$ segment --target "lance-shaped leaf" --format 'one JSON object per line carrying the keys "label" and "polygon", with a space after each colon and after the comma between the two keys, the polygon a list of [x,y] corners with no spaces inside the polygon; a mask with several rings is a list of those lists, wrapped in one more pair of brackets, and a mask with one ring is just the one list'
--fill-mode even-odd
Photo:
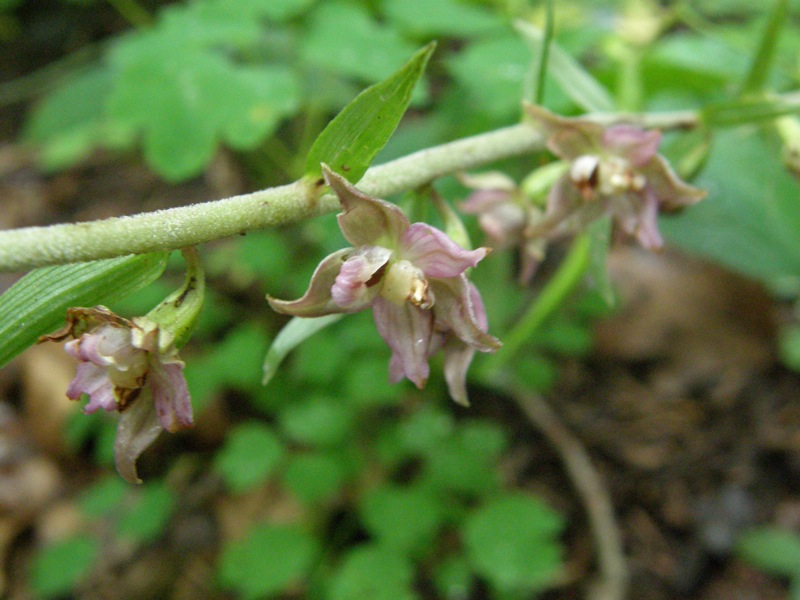
{"label": "lance-shaped leaf", "polygon": [[63,325],[67,308],[111,303],[133,293],[159,277],[165,269],[168,253],[153,253],[106,260],[37,269],[27,274],[0,297],[0,367],[40,338]]}
{"label": "lance-shaped leaf", "polygon": [[787,20],[788,0],[776,0],[766,26],[764,30],[746,78],[742,85],[741,92],[742,96],[756,93],[764,89],[776,56],[776,51],[781,32]]}
{"label": "lance-shaped leaf", "polygon": [[309,318],[295,317],[278,333],[268,351],[264,361],[262,384],[266,385],[276,373],[286,355],[307,339],[326,327],[334,323],[342,318],[343,314],[332,314],[316,318]]}
{"label": "lance-shaped leaf", "polygon": [[308,154],[305,173],[309,178],[320,178],[322,174],[321,164],[325,163],[352,183],[356,182],[362,177],[375,157],[388,141],[406,110],[413,90],[435,48],[436,43],[432,42],[420,50],[399,70],[387,79],[364,90],[333,119],[317,138]]}

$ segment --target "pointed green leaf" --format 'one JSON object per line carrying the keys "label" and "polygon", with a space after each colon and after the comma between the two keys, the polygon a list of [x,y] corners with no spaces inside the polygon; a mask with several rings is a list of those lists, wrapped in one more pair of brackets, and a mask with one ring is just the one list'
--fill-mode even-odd
{"label": "pointed green leaf", "polygon": [[[609,92],[584,68],[555,42],[551,41],[549,45],[549,55],[547,63],[548,72],[552,75],[566,94],[579,106],[589,112],[610,112],[614,110],[614,102]],[[532,24],[518,20],[514,25],[534,52],[534,60],[537,60],[542,50],[545,39],[543,32]]]}
{"label": "pointed green leaf", "polygon": [[106,260],[37,269],[27,274],[0,297],[0,366],[4,365],[15,356],[37,341],[40,336],[51,332],[63,324],[67,308],[111,303],[133,293],[159,277],[166,267],[167,253],[152,253]]}
{"label": "pointed green leaf", "polygon": [[776,56],[776,50],[778,41],[787,16],[788,0],[776,0],[768,21],[763,33],[746,78],[742,84],[741,95],[753,94],[764,89],[766,81],[770,73],[772,65]]}
{"label": "pointed green leaf", "polygon": [[265,386],[277,372],[279,366],[287,354],[304,341],[319,331],[339,320],[344,315],[334,314],[316,318],[307,318],[295,317],[278,333],[268,351],[264,361],[262,382]]}
{"label": "pointed green leaf", "polygon": [[394,131],[408,106],[412,92],[435,48],[433,41],[420,50],[398,71],[387,79],[364,90],[333,119],[317,138],[309,153],[306,164],[306,176],[313,178],[321,177],[321,163],[325,163],[353,183],[357,182],[366,171],[377,154],[384,146]]}

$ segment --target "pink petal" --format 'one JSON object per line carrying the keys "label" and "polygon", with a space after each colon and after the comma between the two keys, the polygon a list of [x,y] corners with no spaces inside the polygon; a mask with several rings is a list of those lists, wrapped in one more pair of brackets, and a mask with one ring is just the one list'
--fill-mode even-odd
{"label": "pink petal", "polygon": [[392,252],[386,248],[376,247],[367,247],[360,249],[345,261],[331,289],[331,297],[336,304],[349,312],[354,312],[367,307],[381,288],[377,285],[380,281],[379,271],[386,266]]}
{"label": "pink petal", "polygon": [[640,244],[645,248],[651,250],[658,250],[662,248],[664,243],[658,227],[658,200],[650,190],[646,189],[644,193],[644,198],[639,216],[635,235]]}
{"label": "pink petal", "polygon": [[485,310],[477,289],[463,275],[455,278],[437,279],[431,279],[429,283],[433,289],[437,300],[434,309],[438,329],[452,332],[465,343],[482,352],[494,352],[502,346],[498,340],[486,332],[487,325]]}
{"label": "pink petal", "polygon": [[507,191],[496,189],[477,190],[471,194],[460,204],[459,209],[466,214],[480,214],[500,204],[506,203],[511,200],[511,194]]}
{"label": "pink petal", "polygon": [[91,363],[85,362],[78,365],[75,378],[69,384],[66,394],[69,399],[76,400],[83,394],[87,394],[90,399],[84,409],[85,413],[92,413],[101,408],[107,411],[116,411],[118,407],[114,393],[114,387],[108,376],[107,368],[97,366]]}
{"label": "pink petal", "polygon": [[409,261],[424,272],[426,276],[443,278],[460,276],[467,268],[476,266],[488,253],[486,247],[471,251],[463,249],[444,233],[435,228],[423,223],[414,223],[402,235],[398,252],[400,257]]}
{"label": "pink petal", "polygon": [[312,276],[308,289],[300,300],[288,301],[267,297],[270,306],[277,312],[302,317],[317,317],[331,314],[349,312],[336,304],[331,295],[331,290],[344,263],[353,251],[352,247],[337,251],[325,258],[318,266]]}
{"label": "pink petal", "polygon": [[656,156],[662,137],[660,131],[654,130],[646,131],[630,125],[621,124],[612,126],[604,131],[601,144],[607,153],[627,159],[635,167],[642,167]]}
{"label": "pink petal", "polygon": [[[467,372],[476,351],[475,347],[466,343],[455,335],[450,334],[447,338],[444,348],[445,355],[444,374],[450,396],[455,402],[464,406],[469,406],[469,402],[466,387],[466,380]],[[467,282],[470,305],[467,310],[471,311],[474,323],[484,333],[488,328],[488,322],[483,301],[477,289],[471,282]]]}
{"label": "pink petal", "polygon": [[121,414],[117,428],[115,443],[115,462],[117,470],[124,479],[131,483],[141,483],[136,471],[136,462],[138,458],[156,439],[163,430],[151,398],[144,394]]}
{"label": "pink petal", "polygon": [[148,384],[152,391],[153,402],[161,424],[163,428],[172,433],[184,428],[191,427],[193,423],[192,407],[186,381],[183,375],[183,363],[179,361],[163,364],[153,357],[148,378]]}
{"label": "pink petal", "polygon": [[429,375],[428,350],[432,333],[432,314],[430,310],[423,310],[407,302],[398,305],[379,296],[373,302],[373,315],[380,335],[393,351],[390,363],[390,380],[396,382],[405,377],[412,381],[421,390],[426,383]]}
{"label": "pink petal", "polygon": [[564,221],[580,209],[582,202],[580,195],[576,187],[572,182],[568,173],[557,180],[551,189],[548,195],[547,205],[544,217],[537,223],[530,224],[525,232],[526,237],[543,237],[555,232],[556,228]]}
{"label": "pink petal", "polygon": [[350,184],[347,180],[333,172],[323,165],[323,173],[328,184],[338,196],[344,210],[338,217],[339,226],[345,238],[354,246],[381,246],[394,248],[398,240],[409,224],[408,219],[397,206],[386,201],[368,196]]}

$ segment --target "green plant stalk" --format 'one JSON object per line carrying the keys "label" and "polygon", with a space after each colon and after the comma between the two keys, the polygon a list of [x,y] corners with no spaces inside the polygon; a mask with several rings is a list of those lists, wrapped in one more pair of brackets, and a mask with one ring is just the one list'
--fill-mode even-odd
{"label": "green plant stalk", "polygon": [[547,319],[556,312],[580,282],[589,265],[591,256],[591,237],[587,234],[583,234],[576,238],[568,254],[559,267],[556,273],[548,282],[542,290],[535,302],[533,302],[527,311],[503,338],[503,347],[498,353],[487,361],[486,369],[489,374],[495,373],[512,359],[526,342],[532,338]]}
{"label": "green plant stalk", "polygon": [[[333,194],[321,194],[316,182],[303,179],[290,184],[214,201],[135,215],[74,224],[65,224],[0,231],[0,272],[20,272],[39,267],[183,248],[253,231],[301,221],[307,218],[336,211],[340,205]],[[428,184],[441,177],[462,171],[480,167],[499,160],[543,150],[545,141],[543,133],[531,124],[523,123],[426,149],[369,169],[358,183],[359,189],[374,196],[385,197]],[[697,112],[682,111],[673,113],[629,115],[615,114],[594,115],[597,122],[610,123],[622,119],[645,127],[682,128],[697,126],[699,118]],[[800,105],[800,96],[791,100]]]}
{"label": "green plant stalk", "polygon": [[550,48],[550,43],[553,37],[554,31],[554,11],[553,0],[546,0],[546,17],[541,51],[536,69],[537,76],[532,101],[536,104],[541,104],[544,96]]}

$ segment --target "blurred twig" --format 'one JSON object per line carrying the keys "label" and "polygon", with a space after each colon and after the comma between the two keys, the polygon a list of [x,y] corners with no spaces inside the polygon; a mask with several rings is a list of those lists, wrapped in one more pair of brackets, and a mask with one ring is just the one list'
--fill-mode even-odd
{"label": "blurred twig", "polygon": [[586,596],[592,600],[621,600],[626,597],[629,580],[628,569],[610,495],[599,474],[592,464],[589,455],[579,440],[564,425],[541,395],[516,391],[512,396],[531,422],[542,432],[559,454],[570,477],[586,508],[598,555],[599,575]]}

